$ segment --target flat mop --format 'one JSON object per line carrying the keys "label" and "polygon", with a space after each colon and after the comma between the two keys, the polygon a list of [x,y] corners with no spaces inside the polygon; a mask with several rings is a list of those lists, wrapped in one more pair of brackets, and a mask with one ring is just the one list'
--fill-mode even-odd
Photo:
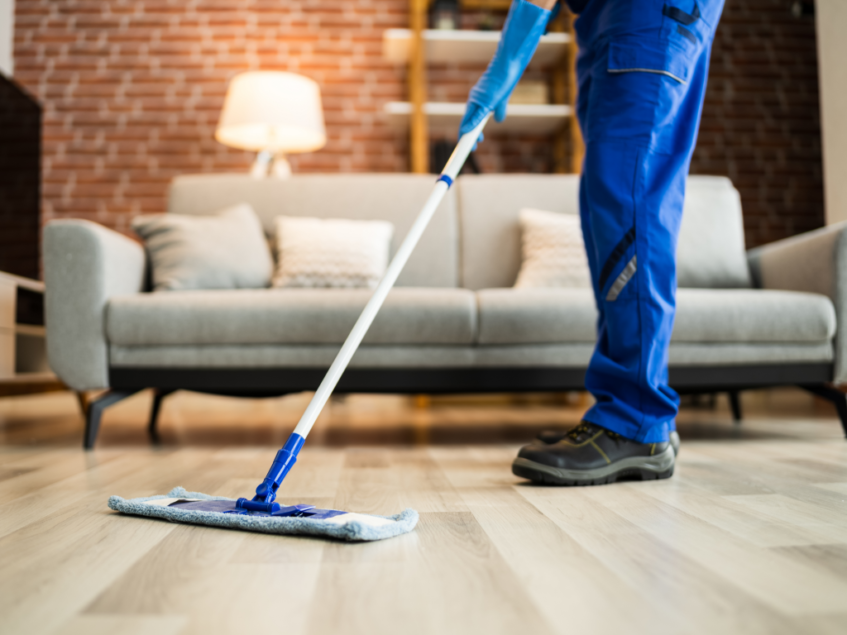
{"label": "flat mop", "polygon": [[265,478],[259,485],[252,499],[240,498],[236,500],[186,491],[178,486],[165,496],[129,499],[113,496],[109,498],[109,508],[131,515],[161,518],[169,521],[229,528],[274,534],[322,536],[351,541],[370,541],[392,537],[411,531],[417,523],[418,513],[410,508],[397,515],[385,517],[317,508],[306,504],[282,505],[276,501],[277,490],[295,463],[307,436],[369,328],[441,201],[460,171],[487,122],[487,116],[476,128],[462,136],[438,179],[432,192],[351,331],[290,437],[278,452]]}

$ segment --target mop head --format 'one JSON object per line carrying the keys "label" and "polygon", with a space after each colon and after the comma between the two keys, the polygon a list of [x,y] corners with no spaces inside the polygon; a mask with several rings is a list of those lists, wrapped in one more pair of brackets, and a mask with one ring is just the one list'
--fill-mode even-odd
{"label": "mop head", "polygon": [[350,541],[374,541],[393,537],[412,531],[418,520],[418,513],[412,509],[407,509],[399,514],[387,517],[320,509],[303,505],[295,506],[297,510],[286,512],[293,515],[273,515],[263,512],[244,512],[236,508],[236,500],[187,491],[177,486],[166,496],[161,495],[145,498],[127,499],[117,496],[111,496],[108,503],[110,509],[127,514],[159,518],[174,522],[236,529],[270,534],[315,536]]}

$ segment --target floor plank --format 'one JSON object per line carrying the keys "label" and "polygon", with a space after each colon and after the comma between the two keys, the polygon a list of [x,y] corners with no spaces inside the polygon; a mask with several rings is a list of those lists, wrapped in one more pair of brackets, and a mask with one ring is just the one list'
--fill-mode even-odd
{"label": "floor plank", "polygon": [[[519,492],[563,528],[585,549],[634,589],[648,589],[662,598],[666,615],[661,623],[672,632],[707,632],[790,633],[780,618],[759,598],[736,585],[729,584],[721,574],[707,567],[697,558],[688,553],[677,541],[668,541],[664,535],[649,530],[609,505],[593,491],[580,491],[564,498],[555,491],[531,487],[522,487]],[[644,605],[658,608],[655,598],[641,597]],[[652,514],[657,524],[663,524],[667,521],[662,514]]]}
{"label": "floor plank", "polygon": [[[531,602],[525,590],[477,522],[473,514],[465,512],[428,512],[423,514],[415,536],[407,537],[395,544],[371,545],[347,551],[344,563],[333,562],[322,567],[311,614],[311,633],[395,633],[398,629],[405,633],[505,633],[528,632],[545,634],[553,632]],[[387,550],[376,558],[367,551]],[[334,598],[330,604],[324,600],[329,597]],[[393,559],[395,550],[400,554]]]}
{"label": "floor plank", "polygon": [[847,581],[780,556],[777,552],[756,547],[670,506],[655,500],[633,484],[622,487],[587,491],[589,496],[658,538],[674,546],[677,551],[724,579],[725,584],[734,586],[739,593],[747,593],[770,606],[774,610],[785,615],[797,615],[840,612],[844,607],[844,599],[847,595]]}
{"label": "floor plank", "polygon": [[127,616],[105,615],[83,615],[75,617],[71,620],[58,631],[58,635],[112,635],[116,633],[123,635],[176,635],[181,632],[186,625],[188,620],[184,617],[174,616]]}

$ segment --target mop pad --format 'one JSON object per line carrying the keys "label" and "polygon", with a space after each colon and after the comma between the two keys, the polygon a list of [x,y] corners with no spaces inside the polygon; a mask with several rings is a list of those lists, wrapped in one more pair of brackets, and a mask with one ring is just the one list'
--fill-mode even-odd
{"label": "mop pad", "polygon": [[236,500],[187,491],[177,486],[168,495],[143,498],[127,499],[117,496],[110,497],[108,505],[113,510],[133,515],[159,518],[174,522],[242,530],[279,535],[303,535],[332,538],[347,541],[375,541],[393,537],[412,531],[418,520],[418,513],[412,509],[407,509],[399,514],[389,517],[320,509],[305,505],[282,507],[280,513],[290,515],[273,515],[263,512],[243,512],[236,508]]}

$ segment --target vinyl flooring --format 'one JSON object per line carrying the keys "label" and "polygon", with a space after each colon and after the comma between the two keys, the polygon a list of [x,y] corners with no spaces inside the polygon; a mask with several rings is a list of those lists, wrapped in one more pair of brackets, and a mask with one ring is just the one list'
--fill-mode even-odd
{"label": "vinyl flooring", "polygon": [[105,506],[110,493],[134,497],[166,492],[175,485],[233,498],[251,492],[305,404],[306,396],[251,402],[177,394],[164,406],[161,447],[151,448],[142,434],[149,396],[139,395],[107,413],[97,450],[86,454],[78,446],[83,426],[72,394],[0,399],[0,634],[168,634],[270,632],[292,634],[468,633],[597,634],[649,633],[840,634],[847,632],[847,443],[831,410],[799,392],[747,396],[745,423],[734,426],[722,401],[715,410],[688,408],[680,417],[683,448],[672,480],[573,489],[528,486],[508,469],[520,441],[545,427],[569,425],[580,417],[579,400],[435,400],[423,409],[407,398],[354,396],[333,402],[285,484],[281,499],[386,515],[411,506],[421,513],[414,533],[379,543],[349,544],[179,525],[118,515]]}

